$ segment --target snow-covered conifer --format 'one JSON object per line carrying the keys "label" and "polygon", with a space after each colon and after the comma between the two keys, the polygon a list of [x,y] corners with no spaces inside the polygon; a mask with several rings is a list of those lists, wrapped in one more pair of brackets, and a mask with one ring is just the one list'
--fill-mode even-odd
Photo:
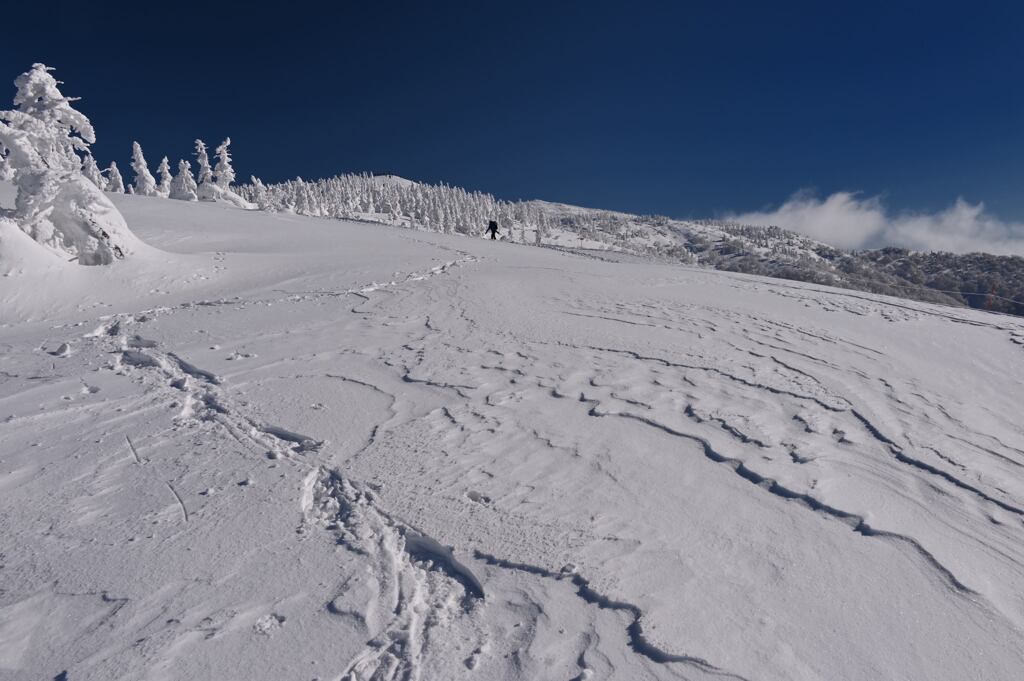
{"label": "snow-covered conifer", "polygon": [[100,170],[95,160],[90,153],[83,158],[82,174],[96,185],[101,190],[106,188],[107,183]]}
{"label": "snow-covered conifer", "polygon": [[207,147],[202,140],[196,138],[195,145],[197,162],[198,168],[197,183],[201,184],[214,181],[207,151]]}
{"label": "snow-covered conifer", "polygon": [[32,69],[16,78],[17,93],[14,100],[15,111],[3,111],[0,143],[7,151],[7,157],[14,169],[24,171],[20,174],[53,172],[70,174],[81,170],[81,159],[77,152],[87,152],[89,144],[95,141],[95,132],[87,118],[71,106],[72,99],[63,96],[58,87],[59,83],[49,73],[50,69],[42,64],[34,64]]}
{"label": "snow-covered conifer", "polygon": [[158,195],[167,199],[169,195],[172,178],[168,158],[164,156],[159,165],[157,171],[159,178],[159,182],[157,188]]}
{"label": "snow-covered conifer", "polygon": [[226,190],[230,188],[236,177],[235,172],[231,164],[231,158],[229,148],[231,141],[229,136],[216,148],[217,163],[213,172],[218,186]]}
{"label": "snow-covered conifer", "polygon": [[112,161],[108,169],[105,171],[107,175],[107,184],[106,191],[114,193],[125,193],[125,186],[121,175],[117,166],[116,162]]}
{"label": "snow-covered conifer", "polygon": [[132,161],[131,166],[135,174],[135,179],[132,193],[144,196],[157,196],[157,190],[156,181],[149,170],[143,154],[142,149],[138,142],[133,142],[132,149]]}
{"label": "snow-covered conifer", "polygon": [[195,145],[198,168],[197,175],[197,194],[200,201],[215,201],[217,197],[217,188],[215,184],[205,143],[201,139],[196,139]]}
{"label": "snow-covered conifer", "polygon": [[228,150],[230,139],[225,140],[217,149],[218,159],[216,183],[214,179],[214,174],[210,167],[206,144],[197,138],[196,143],[196,155],[199,165],[197,195],[200,201],[219,201],[229,203],[243,209],[250,210],[257,209],[256,205],[241,197],[230,188],[230,183],[236,178],[230,163],[230,157]]}
{"label": "snow-covered conifer", "polygon": [[169,191],[169,197],[173,199],[192,201],[197,201],[197,185],[193,176],[189,161],[180,159],[178,167],[178,172],[171,181]]}
{"label": "snow-covered conifer", "polygon": [[295,183],[295,191],[294,210],[296,214],[303,215],[309,215],[310,211],[309,192],[306,184],[301,177],[297,177]]}
{"label": "snow-covered conifer", "polygon": [[118,211],[98,187],[83,176],[81,154],[88,153],[89,145],[95,141],[95,132],[87,117],[72,107],[73,100],[62,94],[48,67],[37,63],[15,80],[17,91],[14,101],[15,110],[0,112],[0,146],[7,150],[7,160],[13,170],[18,191],[15,206],[15,217],[21,229],[39,243],[64,257],[71,255],[81,264],[109,264],[134,249],[137,243]]}
{"label": "snow-covered conifer", "polygon": [[277,206],[269,199],[265,184],[258,178],[251,175],[250,180],[252,191],[248,198],[261,210],[267,211],[281,209]]}

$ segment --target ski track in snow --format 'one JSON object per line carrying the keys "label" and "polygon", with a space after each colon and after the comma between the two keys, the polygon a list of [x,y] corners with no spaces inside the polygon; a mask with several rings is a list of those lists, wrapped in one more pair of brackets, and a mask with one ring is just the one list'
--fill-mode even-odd
{"label": "ski track in snow", "polygon": [[364,651],[355,658],[341,676],[346,679],[420,679],[423,651],[434,629],[446,626],[451,620],[471,612],[485,596],[477,578],[435,542],[431,542],[438,550],[413,550],[429,540],[376,508],[372,490],[361,488],[336,472],[321,468],[310,472],[304,485],[302,508],[306,522],[335,533],[338,542],[370,561],[369,581],[374,585],[371,605],[363,612],[347,612],[329,603],[328,608],[333,614],[353,616],[366,626],[372,637]]}

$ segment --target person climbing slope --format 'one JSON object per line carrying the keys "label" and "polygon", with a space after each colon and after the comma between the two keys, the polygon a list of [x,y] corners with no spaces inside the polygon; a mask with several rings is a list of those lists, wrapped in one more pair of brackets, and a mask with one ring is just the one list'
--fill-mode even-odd
{"label": "person climbing slope", "polygon": [[487,232],[489,232],[491,240],[497,240],[498,225],[497,221],[491,219],[487,228]]}

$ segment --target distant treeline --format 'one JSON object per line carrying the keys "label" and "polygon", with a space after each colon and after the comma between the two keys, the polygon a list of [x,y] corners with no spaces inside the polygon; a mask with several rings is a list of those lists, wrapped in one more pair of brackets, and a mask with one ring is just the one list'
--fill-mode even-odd
{"label": "distant treeline", "polygon": [[843,251],[775,226],[756,226],[716,220],[682,221],[655,215],[643,216],[533,201],[502,201],[489,194],[448,186],[412,182],[395,177],[361,174],[310,181],[299,179],[267,186],[256,179],[236,191],[262,209],[345,219],[360,219],[438,232],[481,235],[489,220],[496,219],[510,240],[541,246],[556,243],[565,246],[577,239],[600,243],[608,248],[677,262],[701,264],[720,269],[839,287],[917,300],[963,306],[1024,316],[1024,258],[976,253],[963,255],[939,252],[921,253],[898,248],[863,251]]}

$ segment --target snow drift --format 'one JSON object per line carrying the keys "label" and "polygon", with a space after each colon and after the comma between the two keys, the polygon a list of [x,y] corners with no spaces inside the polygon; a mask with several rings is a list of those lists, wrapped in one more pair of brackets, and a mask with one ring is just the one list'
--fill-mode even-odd
{"label": "snow drift", "polygon": [[57,255],[65,256],[81,265],[109,265],[137,250],[138,242],[128,227],[123,217],[107,196],[91,182],[78,174],[56,179],[45,175],[34,179],[51,186],[37,186],[26,191],[26,183],[20,182],[17,216],[21,229],[33,239]]}

